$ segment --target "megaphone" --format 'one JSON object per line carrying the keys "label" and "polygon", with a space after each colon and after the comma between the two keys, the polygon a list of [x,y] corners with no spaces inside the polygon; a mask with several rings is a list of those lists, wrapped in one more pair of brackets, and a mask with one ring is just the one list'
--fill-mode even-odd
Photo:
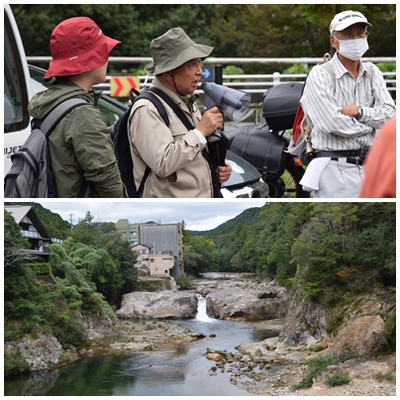
{"label": "megaphone", "polygon": [[[209,109],[216,106],[223,114],[233,121],[239,120],[248,110],[251,100],[251,95],[243,91],[229,88],[219,84],[204,82],[202,82],[201,87],[205,94],[204,104],[207,109]],[[208,139],[210,143],[220,140],[224,133],[217,129]]]}

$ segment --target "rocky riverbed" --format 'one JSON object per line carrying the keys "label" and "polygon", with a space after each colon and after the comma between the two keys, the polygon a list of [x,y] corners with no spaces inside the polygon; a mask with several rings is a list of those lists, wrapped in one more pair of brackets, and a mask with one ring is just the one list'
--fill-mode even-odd
{"label": "rocky riverbed", "polygon": [[[396,362],[395,355],[385,357],[375,360],[352,359],[341,363],[329,366],[327,372],[314,379],[312,387],[307,389],[294,390],[293,387],[301,382],[308,373],[307,360],[318,355],[310,353],[307,349],[302,347],[286,349],[275,347],[278,339],[268,339],[263,342],[237,346],[238,353],[233,354],[211,348],[205,357],[216,362],[209,370],[210,375],[216,376],[221,373],[230,373],[230,382],[252,394],[274,396],[369,396],[396,396],[395,376]],[[330,387],[327,382],[327,378],[335,373],[348,374],[349,383],[345,385]],[[283,368],[276,370],[276,365],[283,365]]]}

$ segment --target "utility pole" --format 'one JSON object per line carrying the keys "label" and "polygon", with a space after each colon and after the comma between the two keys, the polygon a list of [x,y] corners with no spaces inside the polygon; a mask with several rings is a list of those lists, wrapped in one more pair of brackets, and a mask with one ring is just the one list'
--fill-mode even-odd
{"label": "utility pole", "polygon": [[72,233],[73,227],[73,215],[75,214],[69,214],[70,219],[70,223],[71,231]]}

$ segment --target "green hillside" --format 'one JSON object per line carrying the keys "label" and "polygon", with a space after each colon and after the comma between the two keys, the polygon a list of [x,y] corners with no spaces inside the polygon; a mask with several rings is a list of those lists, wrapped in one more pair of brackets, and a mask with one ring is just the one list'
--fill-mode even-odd
{"label": "green hillside", "polygon": [[211,230],[203,231],[196,231],[186,230],[187,234],[194,236],[200,236],[216,240],[220,236],[229,234],[234,230],[237,225],[241,224],[247,226],[255,224],[258,221],[259,215],[262,209],[261,207],[253,207],[255,208],[250,208],[244,211],[240,214],[234,218],[226,222]]}

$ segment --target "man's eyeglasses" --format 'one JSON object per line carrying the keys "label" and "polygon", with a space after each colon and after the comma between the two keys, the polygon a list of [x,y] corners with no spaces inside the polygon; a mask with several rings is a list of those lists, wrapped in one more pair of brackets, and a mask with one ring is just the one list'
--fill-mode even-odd
{"label": "man's eyeglasses", "polygon": [[359,31],[361,32],[341,32],[340,35],[336,35],[338,34],[335,32],[333,34],[337,39],[342,40],[350,40],[360,38],[364,38],[368,37],[369,33],[370,32],[363,31]]}

